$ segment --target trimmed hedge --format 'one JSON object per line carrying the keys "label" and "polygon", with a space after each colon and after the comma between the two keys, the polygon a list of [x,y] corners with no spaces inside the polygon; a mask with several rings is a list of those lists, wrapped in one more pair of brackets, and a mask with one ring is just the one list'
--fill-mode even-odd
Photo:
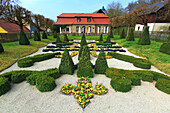
{"label": "trimmed hedge", "polygon": [[30,42],[25,33],[23,30],[23,28],[20,32],[19,43],[19,45],[30,45]]}
{"label": "trimmed hedge", "polygon": [[132,84],[131,80],[123,78],[113,77],[110,82],[111,85],[113,89],[115,89],[117,91],[123,92],[127,92],[131,90],[131,84]]}
{"label": "trimmed hedge", "polygon": [[154,76],[151,72],[147,71],[144,72],[140,71],[133,71],[132,73],[136,75],[137,75],[142,78],[143,81],[153,82],[154,78],[153,80]]}
{"label": "trimmed hedge", "polygon": [[[58,46],[64,46],[69,45],[73,45],[73,42],[63,42],[59,43],[55,43],[57,47]],[[53,44],[54,44],[54,43],[53,42]]]}
{"label": "trimmed hedge", "polygon": [[94,72],[97,74],[105,74],[106,70],[108,67],[107,61],[105,55],[104,51],[102,48],[99,54],[95,63],[95,67]]}
{"label": "trimmed hedge", "polygon": [[0,96],[4,94],[10,90],[11,88],[10,84],[8,80],[8,78],[2,77],[0,77]]}
{"label": "trimmed hedge", "polygon": [[32,71],[14,71],[13,73],[12,71],[11,80],[13,83],[18,83],[22,82],[26,80],[26,77],[30,76],[32,73]]}
{"label": "trimmed hedge", "polygon": [[69,40],[67,36],[67,34],[65,34],[64,37],[64,41],[69,42]]}
{"label": "trimmed hedge", "polygon": [[53,91],[51,90],[55,89],[56,85],[55,80],[53,77],[47,76],[42,76],[37,79],[36,80],[36,87],[39,91],[44,92]]}
{"label": "trimmed hedge", "polygon": [[150,38],[149,29],[147,25],[143,32],[141,37],[140,38],[138,42],[139,45],[150,45],[151,43]]}
{"label": "trimmed hedge", "polygon": [[54,55],[58,55],[61,53],[59,52],[55,53],[53,53],[41,54],[30,57],[28,57],[18,60],[17,65],[18,63],[18,67],[25,68],[23,67],[28,67],[32,66],[35,62],[38,62],[53,58],[56,56]]}
{"label": "trimmed hedge", "polygon": [[9,81],[11,81],[11,76],[13,72],[14,71],[10,72],[7,72],[3,74],[0,75],[0,77],[3,77],[8,78]]}
{"label": "trimmed hedge", "polygon": [[125,32],[123,28],[121,35],[120,34],[120,39],[124,39],[126,36],[125,37]]}
{"label": "trimmed hedge", "polygon": [[0,44],[0,53],[4,52],[4,49],[1,43]]}
{"label": "trimmed hedge", "polygon": [[34,41],[41,41],[41,39],[36,29],[34,32]]}
{"label": "trimmed hedge", "polygon": [[43,31],[42,37],[43,39],[47,39],[47,35],[45,31]]}
{"label": "trimmed hedge", "polygon": [[58,36],[58,35],[55,30],[53,38],[57,38]]}
{"label": "trimmed hedge", "polygon": [[162,44],[159,50],[160,52],[170,55],[170,34],[168,38],[163,44]]}
{"label": "trimmed hedge", "polygon": [[72,58],[69,54],[68,50],[66,49],[65,49],[61,59],[61,62],[59,66],[60,73],[65,74],[71,74],[71,76],[74,72],[75,68]]}
{"label": "trimmed hedge", "polygon": [[126,37],[126,41],[135,41],[134,35],[134,31],[133,28],[132,28],[129,33],[127,39]]}
{"label": "trimmed hedge", "polygon": [[137,67],[144,69],[150,69],[151,68],[151,64],[148,60],[139,58],[136,58],[132,56],[124,55],[118,53],[112,52],[107,53],[114,58],[128,62],[133,63],[134,66]]}
{"label": "trimmed hedge", "polygon": [[155,86],[157,89],[162,91],[168,94],[170,94],[170,80],[164,79],[158,79],[155,85]]}
{"label": "trimmed hedge", "polygon": [[103,37],[101,33],[99,41],[101,41],[99,42],[103,41]]}

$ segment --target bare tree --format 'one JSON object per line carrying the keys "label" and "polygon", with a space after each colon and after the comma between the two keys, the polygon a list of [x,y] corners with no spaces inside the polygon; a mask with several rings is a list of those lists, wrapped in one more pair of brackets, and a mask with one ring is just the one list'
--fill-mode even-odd
{"label": "bare tree", "polygon": [[45,18],[44,21],[44,27],[46,28],[46,32],[48,28],[49,30],[50,28],[51,32],[53,27],[54,21],[48,18]]}
{"label": "bare tree", "polygon": [[165,21],[164,20],[170,21],[170,4],[169,0],[165,1],[167,2],[164,2],[164,6],[165,4],[164,8],[163,8],[159,11],[158,12],[158,19]]}
{"label": "bare tree", "polygon": [[37,31],[40,38],[40,27],[44,27],[46,25],[44,24],[45,22],[44,23],[45,20],[43,15],[39,15],[38,13],[38,15],[34,14],[30,17],[29,22],[32,26],[33,26],[37,28]]}
{"label": "bare tree", "polygon": [[110,4],[108,4],[107,12],[106,15],[110,17],[108,18],[111,18],[125,14],[124,13],[124,9],[123,9],[121,4],[118,2],[117,3],[113,2]]}

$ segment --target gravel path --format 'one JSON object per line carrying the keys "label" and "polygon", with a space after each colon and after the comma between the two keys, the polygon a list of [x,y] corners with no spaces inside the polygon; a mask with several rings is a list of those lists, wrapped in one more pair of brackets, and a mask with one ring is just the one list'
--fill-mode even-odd
{"label": "gravel path", "polygon": [[[61,87],[63,85],[66,83],[72,83],[75,87],[77,78],[76,71],[74,75],[63,75],[59,78],[55,80],[57,87],[53,91],[49,92],[42,93],[37,90],[35,86],[31,86],[27,83],[25,81],[21,83],[17,84],[12,84],[12,89],[4,95],[0,96],[0,113],[58,113],[114,113],[170,113],[170,97],[169,95],[158,90],[155,86],[155,82],[151,83],[147,82],[142,82],[141,86],[133,86],[131,91],[126,93],[116,92],[111,88],[110,83],[111,79],[99,74],[94,74],[94,78],[91,79],[93,87],[97,83],[103,83],[104,86],[108,87],[109,91],[107,94],[102,96],[94,95],[94,98],[90,100],[91,102],[83,111],[77,102],[77,99],[74,98],[74,96],[70,96],[64,95],[60,93]],[[0,74],[14,70],[43,70],[51,68],[58,67],[60,63],[60,58],[54,58],[52,59],[36,63],[32,67],[24,68],[19,68],[16,63],[9,68],[0,73]],[[142,70],[142,69],[134,67],[133,64],[115,59],[107,59],[109,67],[113,67],[122,69],[137,70]],[[37,52],[28,56],[32,56],[38,54],[42,54],[42,47]],[[78,55],[72,58],[75,64],[78,63]],[[127,51],[126,53],[120,53],[122,54],[131,55],[137,57],[139,56],[134,55]],[[91,56],[91,61],[94,65],[96,58]],[[152,66],[151,70],[161,72]]]}

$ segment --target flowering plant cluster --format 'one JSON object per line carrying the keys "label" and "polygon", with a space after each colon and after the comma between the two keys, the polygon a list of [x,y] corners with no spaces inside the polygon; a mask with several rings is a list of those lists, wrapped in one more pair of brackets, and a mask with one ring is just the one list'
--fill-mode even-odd
{"label": "flowering plant cluster", "polygon": [[78,98],[78,102],[80,106],[84,109],[90,102],[89,98],[90,99],[94,97],[94,94],[101,95],[106,94],[108,91],[108,89],[101,84],[96,84],[95,89],[92,88],[91,80],[88,78],[80,77],[82,78],[78,78],[77,82],[77,86],[74,86],[70,84],[63,85],[61,88],[61,92],[64,94],[69,95],[74,95],[77,100]]}

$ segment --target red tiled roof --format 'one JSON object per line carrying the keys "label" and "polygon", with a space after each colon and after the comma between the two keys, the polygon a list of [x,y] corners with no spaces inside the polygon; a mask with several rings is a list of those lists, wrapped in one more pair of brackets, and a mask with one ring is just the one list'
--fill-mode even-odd
{"label": "red tiled roof", "polygon": [[[94,24],[92,25],[97,24],[110,24],[109,21],[108,16],[104,15],[106,14],[100,13],[64,13],[60,15],[59,15],[56,23],[54,24],[59,25],[72,25],[76,24],[76,25],[80,24],[78,25],[85,24],[90,25]],[[91,22],[87,22],[87,18],[91,18]],[[77,22],[77,18],[79,18],[82,20],[79,22]]]}
{"label": "red tiled roof", "polygon": [[[0,27],[1,27],[9,33],[15,33],[20,32],[20,28],[17,24],[11,23],[6,20],[2,19],[0,19]],[[24,32],[29,32],[29,31],[24,25],[23,28]]]}

